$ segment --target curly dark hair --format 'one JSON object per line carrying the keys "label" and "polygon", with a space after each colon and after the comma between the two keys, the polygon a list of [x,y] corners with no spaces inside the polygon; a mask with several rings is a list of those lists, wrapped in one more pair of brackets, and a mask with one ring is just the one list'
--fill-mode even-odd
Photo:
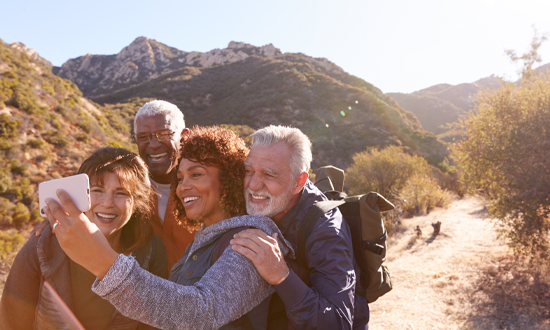
{"label": "curly dark hair", "polygon": [[[224,213],[232,217],[241,214],[246,214],[246,205],[244,195],[244,186],[243,182],[245,174],[244,162],[249,152],[244,140],[231,130],[216,126],[202,127],[194,126],[190,131],[188,136],[181,138],[180,156],[178,162],[178,169],[183,158],[196,162],[206,166],[212,166],[219,169],[219,177],[221,185],[221,194],[219,202]],[[175,211],[176,219],[180,219],[181,224],[191,231],[199,229],[203,223],[187,218],[183,205],[180,199],[176,197],[176,204]],[[177,188],[177,177],[175,177],[172,183],[172,192]]]}

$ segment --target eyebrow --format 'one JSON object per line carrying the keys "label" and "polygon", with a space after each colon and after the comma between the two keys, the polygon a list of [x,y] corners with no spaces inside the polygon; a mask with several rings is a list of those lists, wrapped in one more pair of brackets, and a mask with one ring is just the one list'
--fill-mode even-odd
{"label": "eyebrow", "polygon": [[[278,175],[279,173],[279,172],[272,169],[268,167],[260,165],[260,168],[265,171],[273,175]],[[245,160],[244,165],[247,166],[252,166],[249,162]]]}
{"label": "eyebrow", "polygon": [[[196,168],[202,168],[204,169],[205,167],[201,165],[195,165],[191,166],[184,170],[190,171],[188,170],[192,170]],[[179,175],[179,173],[183,173],[182,172],[179,168],[177,172]]]}
{"label": "eyebrow", "polygon": [[[104,188],[104,185],[102,185],[98,183],[96,184],[94,184],[90,185],[90,188],[97,187]],[[122,187],[118,187],[114,190],[116,191],[118,190],[129,191],[126,188]]]}

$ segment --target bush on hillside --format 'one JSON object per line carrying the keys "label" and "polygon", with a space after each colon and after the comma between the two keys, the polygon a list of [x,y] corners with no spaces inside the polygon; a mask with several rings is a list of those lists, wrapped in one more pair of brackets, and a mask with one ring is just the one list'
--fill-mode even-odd
{"label": "bush on hillside", "polygon": [[7,199],[2,197],[0,197],[0,225],[10,225],[14,222],[11,216],[13,207],[15,206]]}
{"label": "bush on hillside", "polygon": [[9,254],[13,252],[18,250],[25,242],[25,238],[15,230],[9,232],[4,232],[0,231],[0,258],[5,258]]}
{"label": "bush on hillside", "polygon": [[2,194],[6,192],[11,189],[12,185],[11,174],[10,176],[10,171],[4,168],[0,168],[0,194]]}
{"label": "bush on hillside", "polygon": [[452,201],[453,197],[451,193],[440,188],[436,180],[421,174],[414,174],[407,182],[400,194],[401,207],[406,215],[423,214],[427,214],[432,209],[436,207],[447,207]]}
{"label": "bush on hillside", "polygon": [[10,140],[16,137],[18,128],[20,124],[20,122],[11,118],[8,114],[4,113],[3,112],[0,116],[0,139],[3,140]]}
{"label": "bush on hillside", "polygon": [[346,170],[346,185],[349,195],[363,194],[370,191],[376,191],[392,201],[397,207],[397,211],[386,213],[385,218],[387,227],[391,229],[391,222],[401,215],[407,215],[425,214],[428,208],[445,207],[452,201],[453,195],[449,192],[441,188],[434,174],[440,172],[435,169],[422,157],[405,153],[401,147],[391,146],[381,150],[373,148],[361,153],[354,155],[351,167]]}
{"label": "bush on hillside", "polygon": [[503,229],[502,233],[516,253],[539,257],[549,257],[550,221],[550,143],[550,76],[540,76],[524,79],[518,84],[508,83],[498,90],[485,92],[478,100],[479,104],[473,113],[461,123],[468,139],[455,145],[454,149],[463,172],[464,178],[472,193],[480,193],[487,197],[491,203],[488,208],[490,215],[498,219]]}
{"label": "bush on hillside", "polygon": [[409,179],[416,173],[427,173],[429,168],[425,159],[415,155],[412,156],[404,152],[402,147],[390,146],[382,150],[375,148],[371,148],[363,152],[354,155],[352,165],[346,171],[346,186],[350,195],[361,194],[370,191],[375,191],[390,199],[394,200],[398,199],[399,194]]}

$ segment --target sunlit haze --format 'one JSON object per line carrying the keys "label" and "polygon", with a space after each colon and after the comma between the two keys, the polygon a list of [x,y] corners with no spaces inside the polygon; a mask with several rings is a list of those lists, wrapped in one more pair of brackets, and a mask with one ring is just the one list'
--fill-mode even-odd
{"label": "sunlit haze", "polygon": [[[541,32],[550,32],[550,1],[536,0],[478,0],[444,1],[423,0],[411,1],[320,0],[271,2],[238,0],[232,1],[110,1],[99,0],[92,2],[68,1],[8,1],[2,4],[2,31],[0,37],[5,43],[22,42],[58,67],[68,59],[88,54],[115,54],[139,36],[145,36],[181,50],[205,52],[217,48],[225,48],[230,41],[240,41],[259,46],[271,43],[283,52],[299,52],[310,56],[327,58],[347,72],[363,79],[386,92],[411,92],[440,83],[456,84],[474,81],[493,74],[514,80],[517,69],[504,54],[504,49],[514,49],[521,53],[527,51],[533,35],[533,25]],[[550,41],[540,49],[544,64],[550,62]]]}

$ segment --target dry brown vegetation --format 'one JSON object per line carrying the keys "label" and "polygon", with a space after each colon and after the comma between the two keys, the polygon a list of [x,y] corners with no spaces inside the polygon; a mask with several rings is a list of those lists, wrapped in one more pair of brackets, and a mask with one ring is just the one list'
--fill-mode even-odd
{"label": "dry brown vegetation", "polygon": [[[396,228],[388,244],[388,266],[391,273],[394,287],[392,291],[371,305],[370,329],[550,329],[550,277],[547,266],[529,265],[526,261],[514,258],[504,242],[498,239],[493,221],[486,219],[485,209],[479,200],[471,198],[453,202],[448,209],[438,209],[427,215],[401,220],[401,225]],[[441,234],[434,234],[431,223],[442,221]],[[417,225],[423,233],[419,237],[415,231]]]}

